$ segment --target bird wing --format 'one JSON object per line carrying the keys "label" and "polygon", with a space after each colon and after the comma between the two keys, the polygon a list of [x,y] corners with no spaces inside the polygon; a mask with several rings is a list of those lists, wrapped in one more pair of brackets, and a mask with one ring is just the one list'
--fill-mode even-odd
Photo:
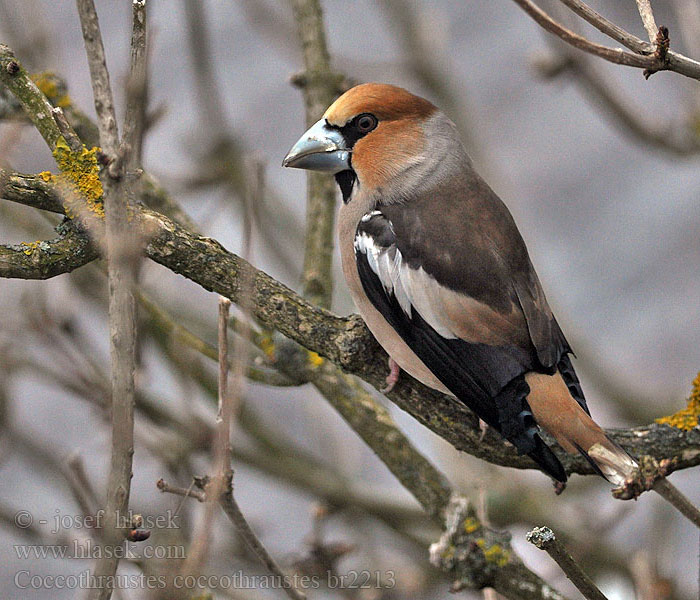
{"label": "bird wing", "polygon": [[426,220],[418,201],[398,207],[384,207],[364,215],[357,227],[354,245],[357,268],[365,294],[418,357],[452,393],[515,445],[520,452],[528,453],[551,475],[558,479],[566,478],[561,465],[537,434],[538,429],[527,402],[528,386],[523,375],[531,371],[553,373],[569,349],[549,309],[521,239],[513,223],[516,247],[521,246],[525,260],[514,260],[502,251],[505,245],[484,228],[479,235],[460,227],[439,230],[440,222],[461,223],[433,213]]}

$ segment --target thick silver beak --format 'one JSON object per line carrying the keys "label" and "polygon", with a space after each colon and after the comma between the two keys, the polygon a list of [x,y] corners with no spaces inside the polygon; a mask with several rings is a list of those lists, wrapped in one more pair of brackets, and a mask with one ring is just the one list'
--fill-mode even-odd
{"label": "thick silver beak", "polygon": [[294,145],[283,160],[283,166],[325,172],[333,174],[350,169],[350,152],[340,131],[329,127],[326,123],[325,119],[321,119],[311,127],[307,131]]}

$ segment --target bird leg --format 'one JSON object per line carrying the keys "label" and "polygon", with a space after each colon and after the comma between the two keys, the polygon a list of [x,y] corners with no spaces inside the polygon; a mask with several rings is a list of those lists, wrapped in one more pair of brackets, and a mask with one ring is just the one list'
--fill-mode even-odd
{"label": "bird leg", "polygon": [[388,364],[390,372],[386,377],[386,386],[380,390],[383,393],[388,393],[392,391],[398,381],[401,370],[398,364],[389,356]]}

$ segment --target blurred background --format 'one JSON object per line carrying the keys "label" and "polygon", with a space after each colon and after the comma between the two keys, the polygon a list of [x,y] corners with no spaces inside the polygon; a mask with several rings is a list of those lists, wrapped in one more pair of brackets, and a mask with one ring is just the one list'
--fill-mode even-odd
{"label": "blurred background", "polygon": [[[378,81],[398,84],[433,101],[455,120],[478,169],[509,207],[519,225],[552,307],[579,358],[576,363],[595,419],[609,428],[639,425],[681,409],[700,366],[700,86],[676,73],[660,72],[645,81],[640,71],[587,59],[550,39],[510,0],[354,1],[326,0],[322,3],[332,64],[353,82]],[[304,68],[290,5],[264,0],[150,0],[150,126],[145,140],[143,164],[186,210],[199,230],[235,252],[241,249],[245,160],[256,159],[266,164],[266,195],[256,212],[252,263],[297,290],[303,257],[305,174],[280,168],[281,160],[305,128],[302,96],[289,79]],[[105,277],[93,264],[45,282],[0,281],[0,529],[0,597],[10,599],[83,597],[82,590],[19,589],[14,582],[19,570],[42,576],[86,572],[92,560],[22,557],[15,544],[64,543],[89,534],[74,527],[52,534],[54,518],[82,515],[81,493],[103,495],[109,460],[109,430],[105,388],[109,372]],[[426,547],[439,534],[422,515],[421,508],[314,389],[251,384],[245,389],[243,415],[234,435],[235,496],[271,553],[303,573],[331,565],[335,573],[378,571],[384,584],[361,590],[310,589],[311,598],[444,598],[450,582],[428,566]],[[457,488],[481,503],[492,526],[511,530],[515,547],[531,568],[572,598],[579,597],[553,562],[524,541],[524,532],[542,523],[554,527],[611,599],[633,597],[633,586],[654,591],[641,599],[694,598],[698,592],[698,536],[670,507],[649,493],[634,503],[615,503],[602,479],[575,477],[560,498],[542,474],[499,468],[463,455],[388,403],[401,428]],[[148,544],[155,548],[184,549],[201,507],[155,489],[159,477],[187,488],[192,475],[208,472],[208,437],[215,413],[216,363],[164,334],[147,310],[142,311],[138,387],[149,409],[138,412],[131,507],[145,515],[179,514],[178,527],[154,529]],[[75,3],[44,0],[0,0],[0,37],[31,72],[51,71],[65,80],[72,103],[94,118],[90,81]],[[146,260],[141,271],[142,290],[179,323],[216,345],[217,296]],[[118,107],[122,116],[129,59],[131,2],[96,1]],[[35,129],[0,122],[3,161],[24,174],[56,169],[51,156]],[[265,574],[222,516],[217,523],[207,574]],[[670,27],[672,48],[698,59],[698,4],[690,0],[670,0],[655,6],[657,22]],[[8,244],[52,238],[52,220],[28,207],[0,202],[0,243]],[[590,3],[614,22],[645,38],[634,1]],[[156,573],[177,556],[122,562],[121,573]],[[280,598],[281,590],[214,589],[214,598]],[[354,311],[335,259],[334,311],[344,315]],[[541,5],[591,39],[614,45],[551,2]],[[697,472],[675,473],[672,481],[697,503],[700,493]],[[158,596],[140,587],[116,594],[126,600]],[[12,524],[20,509],[32,514],[34,525],[23,529]]]}

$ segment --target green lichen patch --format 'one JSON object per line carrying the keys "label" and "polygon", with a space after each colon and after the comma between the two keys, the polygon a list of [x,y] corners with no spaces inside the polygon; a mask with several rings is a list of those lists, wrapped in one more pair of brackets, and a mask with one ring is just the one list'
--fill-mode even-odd
{"label": "green lichen patch", "polygon": [[38,175],[45,181],[54,184],[61,194],[67,217],[74,218],[86,209],[100,218],[104,218],[103,193],[102,187],[99,177],[99,169],[97,159],[98,148],[94,147],[89,150],[84,147],[78,152],[73,152],[61,136],[54,149],[53,155],[60,172],[57,176],[45,170]]}
{"label": "green lichen patch", "polygon": [[672,415],[656,419],[656,423],[665,424],[682,430],[689,431],[698,426],[700,415],[700,374],[699,372],[692,384],[692,390],[686,407]]}

